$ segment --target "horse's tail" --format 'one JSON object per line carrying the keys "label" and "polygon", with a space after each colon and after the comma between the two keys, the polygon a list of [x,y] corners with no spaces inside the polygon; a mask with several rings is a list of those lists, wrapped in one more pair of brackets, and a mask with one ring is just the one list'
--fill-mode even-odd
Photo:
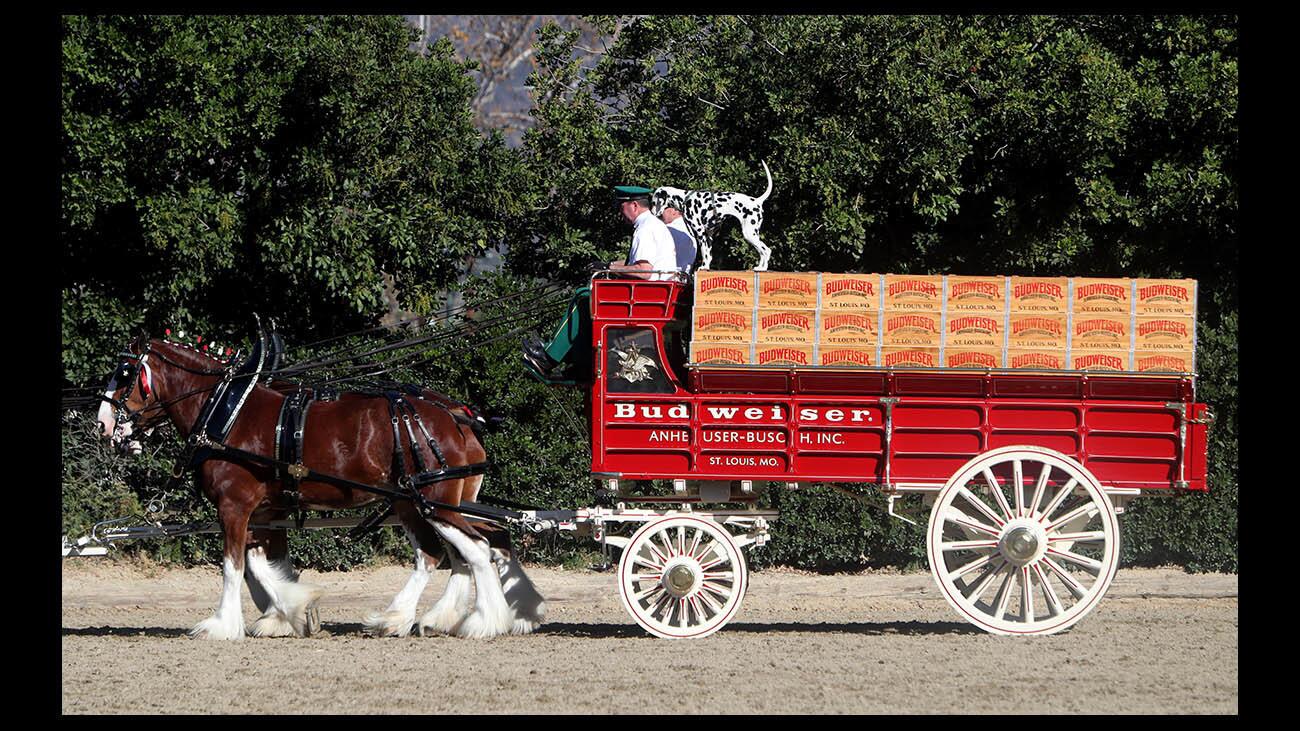
{"label": "horse's tail", "polygon": [[761,161],[764,168],[767,179],[767,190],[759,197],[755,200],[761,205],[765,201],[772,191],[773,187],[773,183],[770,171],[765,161]]}

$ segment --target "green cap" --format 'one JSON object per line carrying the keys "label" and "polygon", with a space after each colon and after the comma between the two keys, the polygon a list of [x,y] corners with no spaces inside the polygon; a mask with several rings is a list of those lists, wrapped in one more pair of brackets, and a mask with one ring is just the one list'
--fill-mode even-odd
{"label": "green cap", "polygon": [[639,200],[643,199],[648,200],[652,192],[651,189],[639,186],[615,186],[615,199],[621,202]]}

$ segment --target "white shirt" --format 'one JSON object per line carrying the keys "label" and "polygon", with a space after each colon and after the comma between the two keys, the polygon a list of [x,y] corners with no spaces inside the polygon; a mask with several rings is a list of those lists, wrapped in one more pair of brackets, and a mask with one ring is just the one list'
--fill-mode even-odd
{"label": "white shirt", "polygon": [[631,248],[626,261],[629,266],[641,260],[648,262],[653,270],[671,273],[650,275],[651,280],[672,279],[672,272],[678,271],[675,242],[665,223],[645,210],[634,221],[635,228]]}
{"label": "white shirt", "polygon": [[683,218],[679,216],[667,225],[668,229],[674,240],[676,253],[677,268],[682,271],[687,271],[695,260],[697,249],[696,245]]}

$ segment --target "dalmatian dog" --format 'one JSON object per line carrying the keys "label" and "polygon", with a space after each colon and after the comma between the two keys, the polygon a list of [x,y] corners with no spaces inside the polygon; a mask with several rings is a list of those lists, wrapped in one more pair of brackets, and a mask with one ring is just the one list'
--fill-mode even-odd
{"label": "dalmatian dog", "polygon": [[723,220],[729,215],[740,222],[742,235],[758,252],[760,259],[754,271],[766,271],[771,251],[758,237],[763,217],[762,205],[772,191],[772,177],[764,160],[763,165],[767,178],[767,190],[757,198],[742,194],[727,192],[692,191],[672,187],[658,187],[652,195],[651,214],[660,217],[667,206],[679,210],[703,257],[700,269],[710,269],[712,240]]}

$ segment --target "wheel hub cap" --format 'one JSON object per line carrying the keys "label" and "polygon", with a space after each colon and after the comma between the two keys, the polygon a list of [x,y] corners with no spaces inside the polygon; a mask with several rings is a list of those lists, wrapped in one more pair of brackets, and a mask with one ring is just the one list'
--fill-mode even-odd
{"label": "wheel hub cap", "polygon": [[1047,536],[1041,525],[1035,521],[1023,518],[1010,521],[1003,528],[999,541],[999,551],[1009,561],[1018,566],[1029,565],[1039,560],[1046,552]]}
{"label": "wheel hub cap", "polygon": [[1008,555],[1014,560],[1022,562],[1031,558],[1037,549],[1037,541],[1027,528],[1017,528],[1009,533],[1005,541],[1005,547]]}
{"label": "wheel hub cap", "polygon": [[684,563],[679,563],[668,568],[664,573],[662,583],[665,590],[672,595],[679,598],[690,595],[696,587],[698,576],[696,571],[690,566]]}

